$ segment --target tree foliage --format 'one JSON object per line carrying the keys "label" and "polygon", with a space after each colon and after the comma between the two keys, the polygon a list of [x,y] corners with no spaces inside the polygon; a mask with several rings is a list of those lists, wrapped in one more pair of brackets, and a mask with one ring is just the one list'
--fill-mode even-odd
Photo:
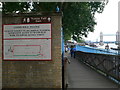
{"label": "tree foliage", "polygon": [[63,19],[64,24],[63,22],[63,24],[65,36],[67,35],[65,34],[68,34],[72,36],[74,40],[78,41],[82,36],[88,37],[87,36],[89,32],[93,32],[94,31],[94,27],[97,23],[95,22],[95,18],[94,16],[96,12],[101,13],[103,11],[105,4],[105,2],[80,2],[82,3],[77,2],[73,3],[72,2],[70,3],[64,3],[63,8],[62,10],[64,14]]}
{"label": "tree foliage", "polygon": [[[62,17],[63,24],[63,28],[65,39],[66,40],[70,39],[71,37],[71,35],[73,39],[77,41],[82,38],[82,36],[88,37],[87,36],[89,32],[93,32],[94,31],[94,27],[97,23],[95,21],[95,17],[94,17],[96,12],[101,13],[102,13],[107,2],[103,1],[105,2],[101,1],[103,2],[38,2],[40,3],[34,2],[33,5],[34,8],[30,11],[34,12],[49,11],[53,12],[57,10],[56,9],[57,5],[60,9],[60,10],[63,14],[63,19]],[[15,13],[17,11],[22,12],[26,12],[29,8],[29,3],[25,2],[4,2],[3,5],[3,13]]]}
{"label": "tree foliage", "polygon": [[3,6],[2,11],[4,13],[16,13],[16,11],[23,12],[27,11],[29,7],[29,4],[26,2],[3,2]]}

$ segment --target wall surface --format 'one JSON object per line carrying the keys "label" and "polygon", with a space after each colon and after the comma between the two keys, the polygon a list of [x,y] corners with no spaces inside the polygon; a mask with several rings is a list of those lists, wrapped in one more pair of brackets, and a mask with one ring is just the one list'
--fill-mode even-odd
{"label": "wall surface", "polygon": [[[2,87],[2,43],[0,43],[0,90]],[[1,25],[0,30],[0,42],[2,42],[2,13],[0,13],[0,27]]]}
{"label": "wall surface", "polygon": [[[2,82],[2,88],[62,88],[62,68],[61,51],[61,13],[51,13],[47,14],[31,14],[11,15],[3,15],[2,18],[2,24],[17,24],[21,23],[23,17],[31,16],[38,17],[45,16],[43,17],[49,16],[51,17],[52,29],[52,52],[51,50],[52,56],[52,60],[50,61],[4,61],[3,59],[2,64],[2,73],[3,77]],[[48,53],[47,51],[46,53]]]}

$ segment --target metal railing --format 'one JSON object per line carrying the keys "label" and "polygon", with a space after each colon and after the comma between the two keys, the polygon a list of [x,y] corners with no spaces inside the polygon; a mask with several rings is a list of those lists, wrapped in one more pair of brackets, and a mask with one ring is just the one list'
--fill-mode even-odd
{"label": "metal railing", "polygon": [[111,79],[117,83],[120,84],[120,56],[118,55],[101,54],[95,53],[91,53],[87,52],[77,51],[76,53],[77,59],[81,61],[85,64],[89,66],[95,70],[102,74],[110,79]]}

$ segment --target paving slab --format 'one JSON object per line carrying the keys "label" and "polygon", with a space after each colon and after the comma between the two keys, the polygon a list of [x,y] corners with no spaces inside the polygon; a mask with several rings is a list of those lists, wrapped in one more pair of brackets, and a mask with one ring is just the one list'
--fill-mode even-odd
{"label": "paving slab", "polygon": [[66,55],[71,62],[71,63],[67,65],[68,82],[69,84],[68,88],[118,88],[118,85],[110,80],[104,76],[102,75],[97,72],[96,72],[92,69],[84,64],[78,60],[74,58],[71,58],[69,53],[67,54]]}

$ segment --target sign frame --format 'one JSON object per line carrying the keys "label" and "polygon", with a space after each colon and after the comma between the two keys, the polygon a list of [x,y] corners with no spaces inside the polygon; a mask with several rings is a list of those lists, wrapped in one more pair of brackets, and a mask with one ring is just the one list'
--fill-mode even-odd
{"label": "sign frame", "polygon": [[[52,61],[52,26],[51,22],[47,23],[27,23],[13,24],[3,24],[2,27],[2,60],[7,61]],[[39,40],[44,39],[42,40],[47,39],[51,40],[50,41],[50,59],[20,59],[22,58],[18,59],[13,59],[15,58],[11,59],[5,59],[4,55],[5,57],[4,53],[5,45],[4,47],[5,40],[35,40],[35,39]],[[16,38],[10,39],[12,38],[8,39],[4,39],[4,26],[7,25],[33,25],[34,24],[50,24],[50,33],[51,37],[50,35],[51,38]]]}

